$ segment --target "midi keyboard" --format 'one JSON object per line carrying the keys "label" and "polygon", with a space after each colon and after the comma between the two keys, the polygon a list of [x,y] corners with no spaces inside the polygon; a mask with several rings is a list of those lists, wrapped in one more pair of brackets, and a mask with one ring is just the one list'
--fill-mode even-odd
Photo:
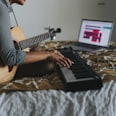
{"label": "midi keyboard", "polygon": [[85,59],[82,59],[78,53],[73,53],[73,51],[69,49],[60,49],[59,51],[65,56],[69,58],[73,61],[74,61],[74,63],[70,68],[59,66],[58,65],[58,69],[59,71],[61,76],[60,76],[63,83],[66,91],[76,91],[89,90],[93,90],[100,89],[102,86],[102,81],[100,76],[83,60]]}

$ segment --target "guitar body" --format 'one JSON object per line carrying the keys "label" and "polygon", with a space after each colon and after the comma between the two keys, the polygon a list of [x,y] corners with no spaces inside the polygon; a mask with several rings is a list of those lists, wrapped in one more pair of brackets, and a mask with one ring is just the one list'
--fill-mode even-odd
{"label": "guitar body", "polygon": [[[25,51],[29,51],[29,47],[30,47],[37,44],[38,43],[44,40],[49,38],[53,39],[56,33],[62,32],[61,31],[58,27],[57,30],[52,29],[48,29],[50,30],[46,33],[36,36],[32,37],[28,39],[25,39],[25,36],[23,32],[20,27],[15,27],[11,29],[11,31],[12,37],[15,42],[15,45],[16,49],[20,49]],[[17,68],[17,66],[9,67],[10,66],[5,66],[0,58],[0,84],[3,84],[8,82],[12,80],[16,72]]]}
{"label": "guitar body", "polygon": [[25,40],[25,36],[23,31],[22,31],[20,27],[13,27],[11,30],[12,37],[14,41],[19,42],[23,40]]}
{"label": "guitar body", "polygon": [[[7,66],[2,65],[1,62],[2,64],[1,58],[0,60],[0,84],[3,84],[8,82],[12,80],[16,72],[17,68],[17,66],[13,66],[12,70],[10,71],[9,72],[9,67]],[[15,27],[11,29],[11,33],[14,41],[18,42],[25,39],[25,36],[22,30],[18,27]]]}

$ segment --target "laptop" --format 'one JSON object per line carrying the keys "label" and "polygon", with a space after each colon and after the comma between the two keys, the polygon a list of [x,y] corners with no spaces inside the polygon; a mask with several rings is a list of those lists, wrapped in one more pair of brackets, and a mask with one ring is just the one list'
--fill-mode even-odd
{"label": "laptop", "polygon": [[79,35],[77,43],[70,46],[73,50],[85,51],[89,51],[89,52],[98,50],[103,48],[107,48],[105,49],[109,48],[111,37],[113,29],[113,25],[114,25],[113,21],[108,21],[96,20],[86,19],[82,19],[80,29]]}

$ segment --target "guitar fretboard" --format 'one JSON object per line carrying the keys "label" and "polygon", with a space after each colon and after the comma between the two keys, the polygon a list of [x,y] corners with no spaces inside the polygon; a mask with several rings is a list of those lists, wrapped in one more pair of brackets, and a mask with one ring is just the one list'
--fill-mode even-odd
{"label": "guitar fretboard", "polygon": [[28,39],[26,39],[22,41],[19,42],[20,49],[22,49],[22,50],[26,48],[28,48],[39,43],[39,42],[43,42],[42,41],[47,39],[47,38],[51,37],[51,33],[49,32],[46,33],[32,37]]}

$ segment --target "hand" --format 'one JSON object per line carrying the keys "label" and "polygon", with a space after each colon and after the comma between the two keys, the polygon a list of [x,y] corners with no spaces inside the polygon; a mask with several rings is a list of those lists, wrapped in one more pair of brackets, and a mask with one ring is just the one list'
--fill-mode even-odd
{"label": "hand", "polygon": [[71,65],[75,63],[68,58],[61,54],[59,51],[55,50],[50,50],[52,51],[48,51],[48,52],[53,59],[55,60],[58,65],[66,66],[66,67],[70,68]]}

